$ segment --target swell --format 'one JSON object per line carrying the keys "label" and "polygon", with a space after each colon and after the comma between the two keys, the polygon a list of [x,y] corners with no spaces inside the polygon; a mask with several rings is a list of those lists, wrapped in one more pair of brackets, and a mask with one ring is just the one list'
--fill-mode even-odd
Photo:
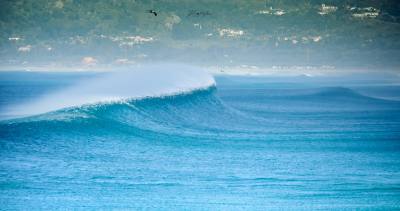
{"label": "swell", "polygon": [[1,124],[3,129],[7,128],[8,131],[3,131],[3,134],[20,133],[27,129],[46,133],[50,131],[62,134],[86,134],[91,133],[102,134],[106,133],[113,134],[129,134],[137,136],[156,137],[169,136],[213,138],[223,137],[226,138],[237,138],[244,137],[259,136],[262,130],[257,129],[257,118],[253,117],[227,106],[216,94],[217,89],[213,86],[206,89],[200,89],[187,93],[183,93],[158,97],[150,97],[120,101],[109,103],[101,103],[65,109],[40,115],[17,119],[4,121]]}
{"label": "swell", "polygon": [[384,101],[388,102],[392,101],[396,102],[396,100],[392,100],[371,96],[364,94],[362,94],[352,89],[343,87],[326,87],[324,88],[320,88],[314,93],[308,95],[304,95],[298,96],[296,97],[304,98],[302,99],[309,97],[307,98],[324,99],[343,99],[345,98],[353,100],[357,100],[376,101]]}
{"label": "swell", "polygon": [[[206,88],[178,94],[126,100],[109,103],[100,103],[64,109],[40,115],[0,122],[0,128],[2,136],[16,136],[34,132],[40,134],[56,133],[60,135],[88,135],[95,136],[108,135],[112,136],[121,135],[131,135],[148,139],[159,139],[175,137],[215,139],[263,139],[272,134],[282,133],[286,134],[302,132],[302,126],[294,127],[288,120],[298,121],[297,116],[303,112],[309,112],[320,113],[325,110],[342,112],[346,110],[377,108],[376,102],[381,103],[387,102],[360,95],[349,89],[333,88],[313,90],[313,93],[281,96],[277,102],[275,97],[259,97],[262,101],[246,99],[237,99],[237,101],[245,102],[245,107],[236,106],[232,103],[227,103],[218,96],[216,86]],[[391,102],[392,104],[383,104],[378,107],[386,109],[390,107],[398,109],[399,103]],[[325,126],[316,126],[312,129],[318,131]],[[352,102],[352,106],[347,105]]]}

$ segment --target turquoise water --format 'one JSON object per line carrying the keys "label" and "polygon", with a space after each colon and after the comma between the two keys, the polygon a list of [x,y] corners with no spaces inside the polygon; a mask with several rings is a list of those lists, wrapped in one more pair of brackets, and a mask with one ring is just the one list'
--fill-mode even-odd
{"label": "turquoise water", "polygon": [[[0,209],[105,209],[210,210],[322,209],[374,209],[395,210],[400,208],[400,86],[368,84],[362,85],[291,82],[271,83],[271,80],[255,80],[238,77],[217,78],[217,86],[184,94],[70,108],[30,117],[11,119],[3,111],[0,126]],[[61,90],[77,81],[93,75],[21,73],[1,73],[0,88],[0,108],[4,111],[10,106],[43,96],[50,91]]]}

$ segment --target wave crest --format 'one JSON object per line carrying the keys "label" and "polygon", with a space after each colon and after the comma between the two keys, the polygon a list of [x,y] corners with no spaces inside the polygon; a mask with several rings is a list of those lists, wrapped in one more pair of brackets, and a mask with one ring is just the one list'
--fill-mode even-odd
{"label": "wave crest", "polygon": [[108,103],[153,97],[160,97],[188,93],[198,90],[207,89],[216,85],[214,78],[208,73],[198,68],[180,65],[165,64],[167,65],[154,65],[133,69],[128,71],[124,71],[109,73],[102,75],[93,79],[85,80],[73,86],[61,91],[51,93],[34,101],[23,104],[14,107],[8,115],[20,117],[39,114],[66,108],[99,103]]}

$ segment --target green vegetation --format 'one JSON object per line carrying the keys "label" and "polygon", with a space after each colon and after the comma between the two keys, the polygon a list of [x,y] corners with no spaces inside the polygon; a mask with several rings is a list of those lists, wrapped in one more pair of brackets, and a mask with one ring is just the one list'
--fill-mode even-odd
{"label": "green vegetation", "polygon": [[[341,1],[327,0],[233,0],[227,1],[205,0],[57,0],[0,0],[0,64],[4,66],[26,63],[80,63],[83,56],[91,56],[100,63],[107,64],[154,61],[179,61],[212,65],[225,65],[252,64],[261,66],[276,65],[328,65],[348,67],[398,67],[400,63],[400,4],[394,0],[345,0]],[[147,11],[148,10],[156,10],[157,16]]]}

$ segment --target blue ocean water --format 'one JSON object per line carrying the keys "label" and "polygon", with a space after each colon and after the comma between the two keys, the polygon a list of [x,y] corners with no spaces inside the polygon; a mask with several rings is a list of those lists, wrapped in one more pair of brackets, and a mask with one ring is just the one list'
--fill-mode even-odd
{"label": "blue ocean water", "polygon": [[4,119],[0,123],[0,209],[125,209],[190,210],[341,209],[371,209],[400,210],[400,86],[391,84],[327,82],[322,83],[306,81],[301,78],[278,82],[274,79],[264,79],[241,77],[218,77],[216,87],[174,95],[68,108],[39,115],[20,118],[10,118],[5,111],[10,107],[72,85],[77,81],[94,76],[91,74],[64,74],[9,72],[0,74],[0,117]]}

